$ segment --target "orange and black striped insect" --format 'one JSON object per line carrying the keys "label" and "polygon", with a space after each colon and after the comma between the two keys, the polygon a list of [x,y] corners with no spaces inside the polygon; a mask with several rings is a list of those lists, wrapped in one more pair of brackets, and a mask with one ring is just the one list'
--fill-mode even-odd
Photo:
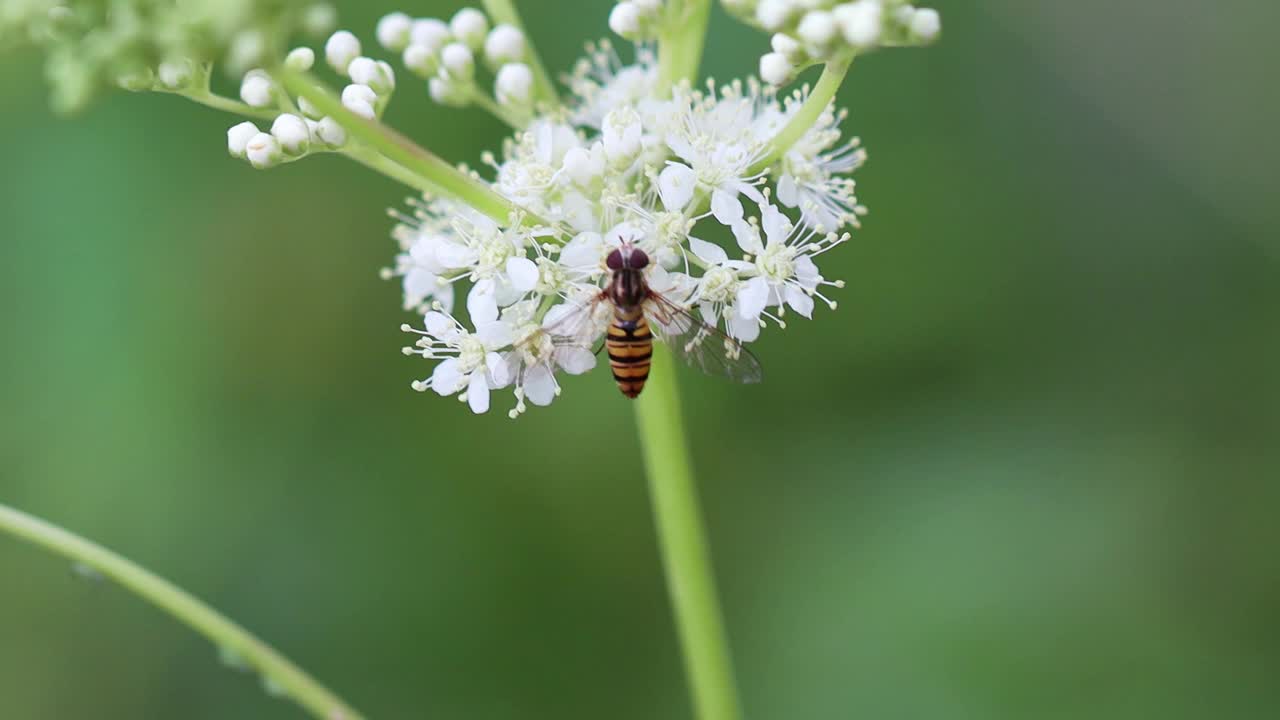
{"label": "orange and black striped insect", "polygon": [[[685,363],[710,374],[724,376],[741,383],[756,383],[762,379],[762,370],[756,358],[739,343],[691,314],[650,287],[645,278],[645,270],[650,261],[647,253],[626,242],[606,256],[606,265],[610,273],[604,288],[581,305],[556,325],[561,330],[589,325],[603,302],[612,308],[612,317],[607,328],[604,342],[614,379],[620,391],[628,398],[635,398],[641,393],[649,376],[654,338],[664,343]],[[581,332],[563,332],[570,337],[581,337]]]}

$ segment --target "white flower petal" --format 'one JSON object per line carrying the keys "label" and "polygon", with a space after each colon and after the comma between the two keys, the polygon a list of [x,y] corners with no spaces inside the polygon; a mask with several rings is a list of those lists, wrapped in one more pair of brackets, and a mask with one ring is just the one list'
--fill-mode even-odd
{"label": "white flower petal", "polygon": [[472,323],[477,325],[481,323],[495,321],[498,317],[498,306],[495,294],[494,283],[490,280],[483,280],[476,283],[468,294],[467,307]]}
{"label": "white flower petal", "polygon": [[471,376],[467,391],[467,401],[473,413],[480,414],[486,413],[490,405],[490,396],[488,382],[484,372],[474,372]]}
{"label": "white flower petal", "polygon": [[717,188],[713,191],[711,204],[712,212],[717,221],[731,227],[736,223],[742,221],[745,214],[740,200],[734,195]]}
{"label": "white flower petal", "polygon": [[478,253],[475,249],[453,242],[441,242],[436,247],[436,261],[445,268],[463,268],[475,264],[478,258]]}
{"label": "white flower petal", "polygon": [[811,318],[814,305],[814,299],[800,288],[792,284],[787,284],[785,291],[785,297],[787,304],[799,314],[806,318]]}
{"label": "white flower petal", "polygon": [[792,229],[791,221],[777,209],[775,205],[761,205],[761,214],[762,224],[769,246],[785,242]]}
{"label": "white flower petal", "polygon": [[739,220],[730,227],[740,248],[744,253],[751,254],[758,254],[763,251],[763,246],[758,229],[753,225],[743,220]]}
{"label": "white flower petal", "polygon": [[688,205],[693,196],[696,183],[696,177],[692,169],[680,163],[670,163],[661,172],[658,179],[658,190],[664,208],[669,212],[680,212]]}
{"label": "white flower petal", "polygon": [[544,365],[536,365],[525,374],[524,385],[525,397],[533,404],[541,406],[548,406],[554,398],[556,386],[551,371]]}
{"label": "white flower petal", "polygon": [[595,367],[596,363],[596,357],[591,351],[583,347],[570,346],[558,349],[556,353],[556,361],[568,374],[577,375],[584,373]]}
{"label": "white flower petal", "polygon": [[455,358],[449,358],[437,365],[432,374],[431,381],[431,388],[441,396],[449,396],[458,392],[467,384],[467,377],[459,370],[459,361]]}
{"label": "white flower petal", "polygon": [[818,286],[822,279],[818,268],[811,258],[807,255],[800,255],[795,260],[795,276],[806,290],[814,290]]}
{"label": "white flower petal", "polygon": [[506,261],[506,272],[512,287],[522,293],[531,291],[536,287],[539,277],[539,271],[537,265],[526,257],[512,257]]}
{"label": "white flower petal", "polygon": [[424,324],[428,333],[439,339],[443,339],[455,333],[457,329],[453,321],[444,314],[437,311],[430,311],[424,317]]}
{"label": "white flower petal", "polygon": [[756,320],[767,306],[770,294],[770,287],[768,281],[762,277],[755,277],[745,282],[739,291],[735,302],[737,313],[740,318]]}
{"label": "white flower petal", "polygon": [[699,258],[709,263],[716,264],[724,263],[729,259],[724,249],[715,244],[690,236],[689,241],[691,251]]}
{"label": "white flower petal", "polygon": [[760,333],[760,326],[757,318],[745,318],[739,317],[737,312],[726,313],[726,322],[728,334],[742,342],[751,342],[756,340]]}
{"label": "white flower petal", "polygon": [[777,184],[776,189],[776,196],[778,200],[788,207],[796,207],[799,201],[799,197],[798,188],[794,177],[791,174],[787,173],[782,175]]}
{"label": "white flower petal", "polygon": [[510,323],[502,321],[478,322],[476,328],[476,335],[486,349],[493,350],[500,349],[512,343],[514,338],[514,330]]}
{"label": "white flower petal", "polygon": [[509,360],[501,354],[494,352],[488,352],[485,357],[486,365],[489,374],[490,388],[495,389],[505,387],[511,383],[515,374]]}

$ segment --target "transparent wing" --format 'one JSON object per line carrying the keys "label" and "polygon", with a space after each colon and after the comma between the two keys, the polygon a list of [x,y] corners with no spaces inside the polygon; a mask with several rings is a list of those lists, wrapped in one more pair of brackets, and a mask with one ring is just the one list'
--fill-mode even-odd
{"label": "transparent wing", "polygon": [[686,310],[651,290],[643,306],[653,331],[663,343],[667,345],[682,362],[707,374],[726,377],[736,382],[748,384],[761,382],[763,375],[761,365],[754,355],[738,342],[717,329],[696,318]]}
{"label": "transparent wing", "polygon": [[611,305],[606,302],[607,296],[602,292],[593,292],[567,301],[552,308],[543,320],[543,328],[557,346],[585,347],[590,349],[605,331],[611,314]]}

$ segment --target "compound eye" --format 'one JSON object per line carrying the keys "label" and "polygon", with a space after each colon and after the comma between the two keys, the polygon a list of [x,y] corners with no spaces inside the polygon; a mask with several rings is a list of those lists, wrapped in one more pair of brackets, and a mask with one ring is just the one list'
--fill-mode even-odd
{"label": "compound eye", "polygon": [[606,258],[606,264],[609,269],[614,271],[621,270],[623,266],[621,251],[615,248]]}
{"label": "compound eye", "polygon": [[641,269],[646,268],[650,261],[648,255],[644,252],[638,249],[633,249],[632,254],[630,259],[632,268],[637,269]]}

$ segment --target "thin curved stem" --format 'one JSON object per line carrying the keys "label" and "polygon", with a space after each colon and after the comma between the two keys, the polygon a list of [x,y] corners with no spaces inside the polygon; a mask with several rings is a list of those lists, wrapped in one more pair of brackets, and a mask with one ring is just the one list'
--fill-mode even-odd
{"label": "thin curved stem", "polygon": [[280,114],[278,110],[267,108],[255,108],[245,103],[206,91],[196,93],[173,93],[205,106],[233,114],[265,120],[273,120]]}
{"label": "thin curved stem", "polygon": [[831,102],[842,83],[853,61],[853,52],[849,51],[828,60],[818,81],[796,113],[770,142],[770,149],[768,154],[756,162],[750,169],[751,173],[763,172],[779,159],[813,127]]}
{"label": "thin curved stem", "polygon": [[697,717],[701,720],[737,720],[741,717],[728,642],[723,623],[684,430],[675,374],[676,369],[670,350],[660,343],[653,347],[652,373],[643,393],[635,403],[636,417],[662,558]]}
{"label": "thin curved stem", "polygon": [[[304,73],[283,69],[278,72],[278,79],[291,94],[306,98],[323,113],[332,117],[349,133],[398,165],[439,189],[441,193],[463,201],[500,224],[506,224],[512,211],[520,209],[480,180],[461,171],[382,123],[357,115],[346,108],[330,90]],[[522,210],[527,223],[543,223],[540,218]]]}
{"label": "thin curved stem", "polygon": [[112,551],[51,524],[0,503],[0,532],[9,534],[79,563],[110,579],[168,613],[213,642],[220,650],[236,658],[252,669],[319,720],[363,720],[362,715],[274,649],[187,592]]}

